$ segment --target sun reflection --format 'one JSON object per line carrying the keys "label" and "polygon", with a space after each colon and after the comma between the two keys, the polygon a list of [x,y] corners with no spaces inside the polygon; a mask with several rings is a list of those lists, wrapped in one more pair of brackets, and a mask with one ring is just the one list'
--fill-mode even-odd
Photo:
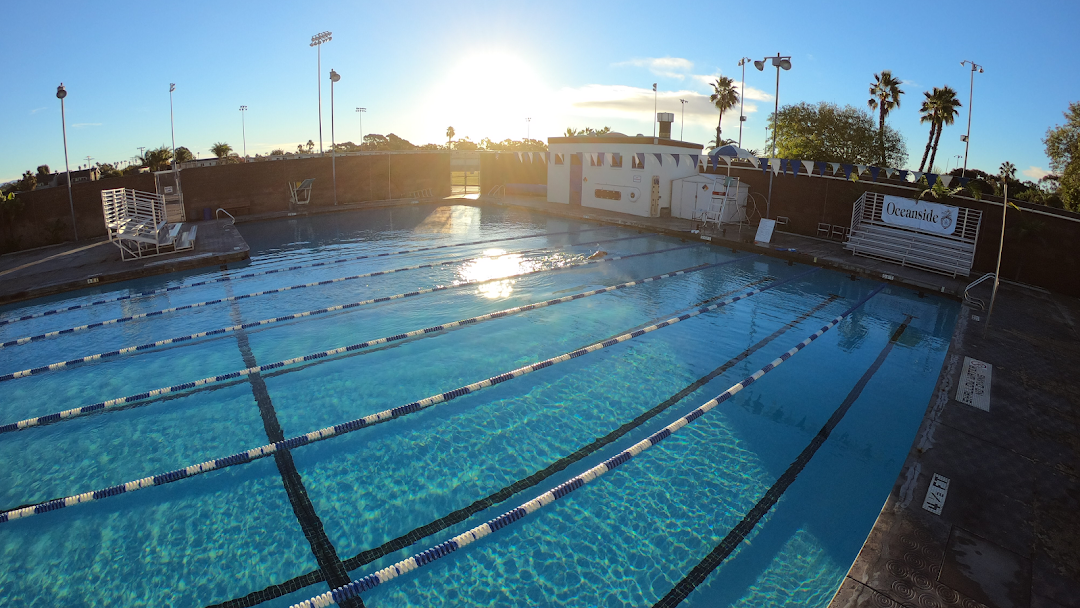
{"label": "sun reflection", "polygon": [[462,266],[458,273],[460,282],[484,282],[478,286],[478,293],[489,299],[506,298],[512,293],[515,279],[506,278],[539,269],[540,262],[524,259],[521,254],[508,254],[504,249],[488,249],[483,252],[483,256],[469,261]]}

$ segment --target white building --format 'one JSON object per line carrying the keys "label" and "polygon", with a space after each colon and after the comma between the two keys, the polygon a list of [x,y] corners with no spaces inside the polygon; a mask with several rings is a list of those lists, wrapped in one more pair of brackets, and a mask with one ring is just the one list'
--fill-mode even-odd
{"label": "white building", "polygon": [[549,149],[547,184],[548,201],[576,206],[590,207],[649,217],[671,214],[671,181],[697,174],[702,157],[702,145],[658,137],[632,136],[610,133],[600,136],[556,137],[548,139]]}

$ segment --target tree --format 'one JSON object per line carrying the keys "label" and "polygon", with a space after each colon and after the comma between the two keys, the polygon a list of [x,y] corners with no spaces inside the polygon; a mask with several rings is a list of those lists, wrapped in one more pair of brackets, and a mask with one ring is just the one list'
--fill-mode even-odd
{"label": "tree", "polygon": [[118,177],[122,177],[122,173],[118,170],[116,166],[110,163],[99,163],[96,164],[99,170],[99,177],[102,179]]}
{"label": "tree", "polygon": [[228,156],[233,150],[229,144],[222,142],[217,142],[211,147],[211,151],[216,157],[220,158],[224,158]]}
{"label": "tree", "polygon": [[471,141],[469,137],[465,137],[460,139],[456,142],[455,148],[459,150],[478,150],[480,146],[474,142]]}
{"label": "tree", "polygon": [[187,148],[182,146],[175,149],[175,157],[177,164],[181,163],[188,162],[195,160],[193,153]]}
{"label": "tree", "polygon": [[412,150],[418,148],[414,144],[398,136],[393,133],[389,133],[386,138],[388,142],[390,150]]}
{"label": "tree", "polygon": [[26,192],[34,190],[38,182],[35,174],[28,170],[24,172],[22,178],[17,183],[16,190],[20,192]]}
{"label": "tree", "polygon": [[1080,102],[1072,102],[1064,116],[1066,120],[1065,125],[1058,125],[1048,130],[1044,140],[1046,154],[1050,160],[1051,169],[1058,175],[1058,192],[1065,207],[1074,211],[1080,211]]}
{"label": "tree", "polygon": [[37,183],[42,183],[50,180],[51,176],[51,170],[47,164],[44,164],[37,167],[36,172]]}
{"label": "tree", "polygon": [[605,135],[611,132],[611,129],[608,125],[600,129],[595,129],[588,127],[580,130],[568,127],[566,131],[566,137],[591,136],[600,136]]}
{"label": "tree", "polygon": [[[959,113],[958,109],[962,105],[956,97],[956,91],[946,86],[940,88],[935,86],[932,92],[924,92],[925,99],[920,109],[921,116],[920,122],[931,124],[928,141],[919,170],[919,172],[932,169],[942,130],[944,124],[952,124]],[[927,156],[929,156],[929,164],[927,164]]]}
{"label": "tree", "polygon": [[881,151],[880,164],[886,164],[885,157],[885,118],[894,109],[900,106],[900,97],[905,92],[899,88],[901,81],[893,77],[890,70],[884,70],[879,74],[874,74],[875,81],[871,85],[869,92],[871,96],[868,103],[870,110],[879,112],[879,143]]}
{"label": "tree", "polygon": [[1002,163],[999,169],[1000,175],[1007,179],[1011,181],[1016,179],[1016,167],[1011,162],[1007,161]]}
{"label": "tree", "polygon": [[380,134],[370,133],[364,136],[363,141],[362,148],[368,150],[382,150],[389,149],[389,142],[387,138]]}
{"label": "tree", "polygon": [[[777,154],[782,158],[865,164],[876,164],[880,158],[879,137],[874,118],[867,111],[848,106],[841,108],[835,104],[820,101],[817,105],[804,102],[795,105],[783,106],[777,116],[778,128],[774,128],[777,140]],[[902,134],[886,125],[885,136],[886,145],[885,166],[902,167],[907,161],[907,151]],[[773,117],[768,120],[773,127]]]}
{"label": "tree", "polygon": [[730,77],[720,76],[712,83],[710,83],[714,90],[709,99],[719,111],[719,116],[716,134],[716,142],[721,141],[721,128],[723,113],[732,108],[739,103],[739,95],[734,86],[734,82]]}
{"label": "tree", "polygon": [[274,148],[270,153],[271,156],[283,156],[286,154],[284,150],[280,148]]}
{"label": "tree", "polygon": [[452,140],[455,134],[455,129],[451,126],[449,126],[446,131],[446,135],[448,139],[447,148],[450,149]]}
{"label": "tree", "polygon": [[306,152],[307,153],[312,155],[315,145],[313,141],[313,140],[309,139],[309,141],[305,144]]}

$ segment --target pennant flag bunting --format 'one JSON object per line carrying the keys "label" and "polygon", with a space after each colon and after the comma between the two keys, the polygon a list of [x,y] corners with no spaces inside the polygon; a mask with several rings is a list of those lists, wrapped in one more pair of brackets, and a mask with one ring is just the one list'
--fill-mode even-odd
{"label": "pennant flag bunting", "polygon": [[913,181],[917,183],[918,182],[919,182],[923,175],[923,173],[918,171],[914,171],[910,172],[913,177]]}
{"label": "pennant flag bunting", "polygon": [[797,160],[789,160],[789,166],[791,169],[793,176],[797,176],[799,171],[799,167],[801,164],[801,162]]}
{"label": "pennant flag bunting", "polygon": [[845,175],[845,179],[849,180],[853,171],[855,167],[850,164],[842,164],[841,166],[843,170]]}
{"label": "pennant flag bunting", "polygon": [[841,168],[841,164],[839,163],[833,162],[829,162],[829,164],[832,170],[831,172],[834,176]]}
{"label": "pennant flag bunting", "polygon": [[662,160],[662,154],[660,153],[653,153],[653,155],[661,166],[663,165]]}
{"label": "pennant flag bunting", "polygon": [[926,173],[925,176],[926,176],[928,181],[928,185],[932,187],[936,182],[938,177],[938,175],[930,173]]}
{"label": "pennant flag bunting", "polygon": [[873,181],[876,181],[879,175],[879,173],[881,169],[878,167],[870,167],[869,170]]}
{"label": "pennant flag bunting", "polygon": [[884,170],[887,178],[892,178],[892,177],[896,172],[897,174],[897,170],[892,168],[887,168]]}
{"label": "pennant flag bunting", "polygon": [[696,169],[697,165],[698,167],[698,160],[700,156],[701,155],[697,155],[691,154],[689,155],[688,155]]}
{"label": "pennant flag bunting", "polygon": [[898,180],[902,182],[906,182],[907,181],[907,177],[909,173],[907,170],[899,170],[897,171],[898,175]]}
{"label": "pennant flag bunting", "polygon": [[970,178],[962,177],[958,177],[959,182],[959,186],[963,188],[967,186],[967,185],[970,180]]}
{"label": "pennant flag bunting", "polygon": [[948,175],[944,175],[939,178],[944,186],[948,188],[955,176]]}
{"label": "pennant flag bunting", "polygon": [[819,161],[815,163],[815,164],[819,172],[819,176],[825,176],[828,165],[825,161]]}
{"label": "pennant flag bunting", "polygon": [[786,175],[788,170],[788,160],[786,159],[780,159],[780,172]]}
{"label": "pennant flag bunting", "polygon": [[809,161],[803,160],[801,162],[805,171],[808,176],[812,175],[815,165],[814,161]]}
{"label": "pennant flag bunting", "polygon": [[678,154],[672,154],[676,167],[680,166],[679,165],[680,159],[680,155]]}
{"label": "pennant flag bunting", "polygon": [[769,159],[764,157],[759,158],[760,166],[764,174],[768,172],[769,166]]}
{"label": "pennant flag bunting", "polygon": [[760,160],[755,157],[751,157],[747,159],[751,164],[753,164],[755,168],[759,168],[760,166]]}
{"label": "pennant flag bunting", "polygon": [[523,162],[523,156],[521,152],[517,152],[516,155],[519,162]]}
{"label": "pennant flag bunting", "polygon": [[769,159],[769,166],[775,176],[778,174],[780,169],[780,163],[781,159]]}
{"label": "pennant flag bunting", "polygon": [[857,176],[858,175],[860,176],[867,171],[867,165],[859,164],[855,165],[855,166],[858,170]]}

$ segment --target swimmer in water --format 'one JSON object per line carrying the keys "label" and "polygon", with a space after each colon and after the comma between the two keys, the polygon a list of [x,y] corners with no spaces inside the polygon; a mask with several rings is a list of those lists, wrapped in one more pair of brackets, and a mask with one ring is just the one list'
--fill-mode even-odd
{"label": "swimmer in water", "polygon": [[599,250],[593,254],[589,256],[588,260],[592,260],[602,258],[606,256],[608,252]]}

